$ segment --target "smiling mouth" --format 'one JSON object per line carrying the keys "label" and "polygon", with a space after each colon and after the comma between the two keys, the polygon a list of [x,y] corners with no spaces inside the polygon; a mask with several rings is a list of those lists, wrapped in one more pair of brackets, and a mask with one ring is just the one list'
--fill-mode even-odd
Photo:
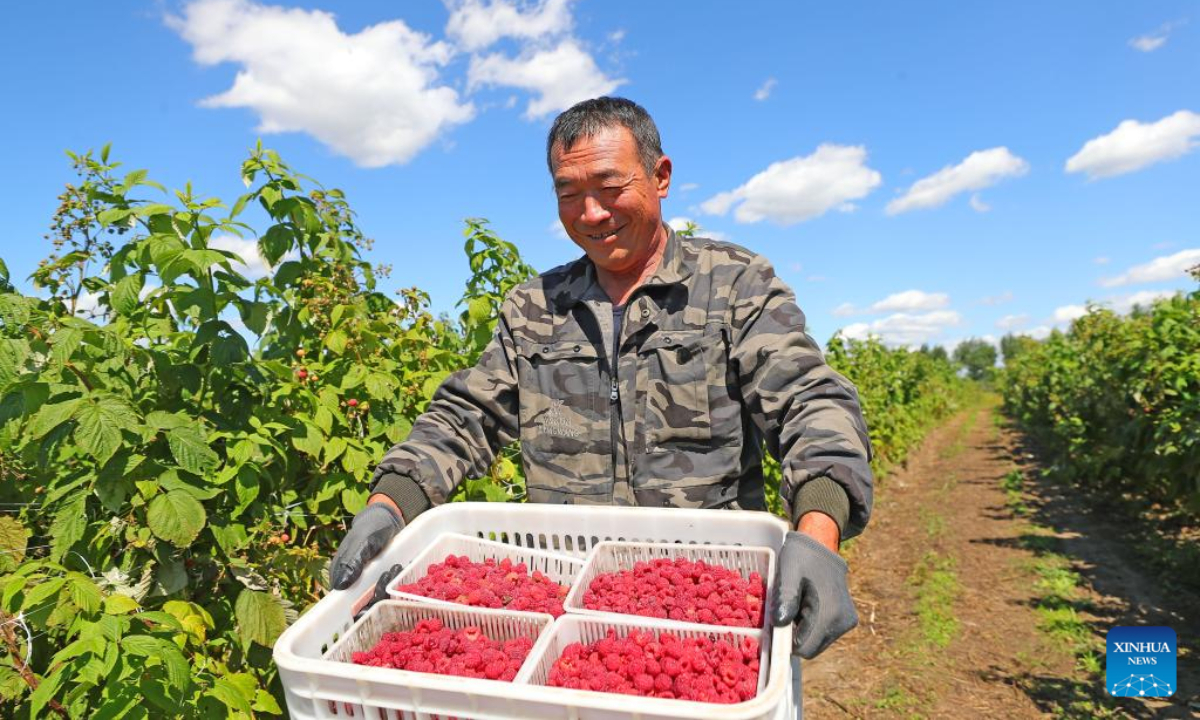
{"label": "smiling mouth", "polygon": [[598,233],[594,234],[590,233],[583,235],[588,239],[593,241],[600,242],[616,235],[622,228],[616,228],[616,229],[602,233]]}

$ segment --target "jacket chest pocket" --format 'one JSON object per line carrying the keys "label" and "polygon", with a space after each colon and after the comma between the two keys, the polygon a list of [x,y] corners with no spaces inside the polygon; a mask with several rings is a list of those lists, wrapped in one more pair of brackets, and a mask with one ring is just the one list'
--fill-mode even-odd
{"label": "jacket chest pocket", "polygon": [[518,374],[520,385],[520,410],[522,449],[548,453],[566,453],[579,452],[595,442],[595,428],[604,409],[599,402],[599,355],[590,344],[566,342],[540,344],[532,343],[524,345],[518,355]]}
{"label": "jacket chest pocket", "polygon": [[662,331],[649,339],[638,350],[638,378],[640,423],[642,427],[645,450],[649,452],[677,443],[708,443],[713,435],[710,402],[710,385],[718,377],[723,378],[724,341],[720,333],[700,330]]}

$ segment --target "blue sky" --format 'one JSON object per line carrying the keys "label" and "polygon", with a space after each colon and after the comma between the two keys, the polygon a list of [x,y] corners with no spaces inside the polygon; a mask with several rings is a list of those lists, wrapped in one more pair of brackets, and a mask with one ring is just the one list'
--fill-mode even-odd
{"label": "blue sky", "polygon": [[5,220],[0,255],[21,279],[50,251],[42,237],[70,168],[63,152],[113,144],[113,156],[174,188],[189,180],[204,194],[231,199],[242,191],[237,166],[259,136],[297,169],[346,192],[366,233],[377,240],[370,259],[394,266],[389,288],[418,286],[430,293],[434,311],[452,311],[468,275],[461,234],[463,217],[483,216],[540,271],[574,258],[580,253],[559,231],[544,158],[544,136],[555,113],[577,99],[607,92],[631,97],[653,113],[676,171],[664,216],[691,219],[713,234],[766,255],[794,290],[818,341],[840,328],[853,335],[876,333],[892,344],[940,343],[1061,327],[1090,300],[1122,308],[1194,284],[1182,270],[1200,261],[1200,9],[1196,2],[816,3],[674,3],[482,0],[275,4],[232,0],[67,2],[50,0],[13,6],[2,46],[4,171],[0,176]]}

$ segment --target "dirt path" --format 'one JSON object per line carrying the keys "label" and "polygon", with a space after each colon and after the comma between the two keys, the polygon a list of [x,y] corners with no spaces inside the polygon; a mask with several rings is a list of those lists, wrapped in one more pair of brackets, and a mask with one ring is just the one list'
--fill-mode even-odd
{"label": "dirt path", "polygon": [[[882,480],[870,529],[846,551],[851,563],[851,589],[862,617],[859,628],[804,668],[806,719],[855,717],[878,718],[955,717],[1016,718],[1059,717],[1200,717],[1200,662],[1195,653],[1200,626],[1200,603],[1192,593],[1171,591],[1144,575],[1116,529],[1086,510],[1076,491],[1049,484],[1015,432],[1002,426],[993,402],[964,411],[931,434],[905,467]],[[1111,626],[1168,624],[1180,634],[1179,691],[1169,701],[1108,698],[1104,692],[1104,635]]]}

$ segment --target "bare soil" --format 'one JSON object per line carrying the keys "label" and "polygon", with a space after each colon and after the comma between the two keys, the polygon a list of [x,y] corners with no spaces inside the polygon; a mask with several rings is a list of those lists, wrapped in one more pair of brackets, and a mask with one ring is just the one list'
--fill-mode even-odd
{"label": "bare soil", "polygon": [[[804,716],[810,720],[851,717],[880,718],[1200,717],[1200,600],[1193,590],[1169,581],[1162,570],[1151,570],[1127,520],[1098,512],[1078,490],[1051,482],[1018,432],[1001,424],[993,401],[964,411],[931,433],[903,468],[891,472],[879,483],[874,516],[865,534],[845,549],[851,566],[850,584],[860,615],[860,626],[804,667]],[[1168,699],[1109,698],[1104,688],[1104,636],[1115,625],[1169,625],[1179,636],[1178,691]],[[1074,644],[1048,632],[1038,606],[1045,593],[1037,569],[1055,560],[1079,576],[1071,601],[1079,637]],[[1022,472],[1025,488],[1018,501],[1004,491],[1001,480],[1015,468]],[[1078,658],[1080,646],[1097,652],[1090,668]],[[929,568],[941,568],[942,586],[930,585]],[[1181,571],[1200,574],[1200,566]]]}

